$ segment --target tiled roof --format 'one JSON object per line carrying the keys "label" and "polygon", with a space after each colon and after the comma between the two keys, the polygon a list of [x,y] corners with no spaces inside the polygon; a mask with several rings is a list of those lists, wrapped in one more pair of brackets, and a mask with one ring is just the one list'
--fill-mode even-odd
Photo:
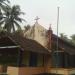
{"label": "tiled roof", "polygon": [[59,37],[56,36],[58,35],[53,34],[52,37],[54,45],[55,44],[57,44],[57,38],[58,38],[58,47],[60,47],[62,49],[64,49],[62,50],[72,55],[75,55],[75,45]]}
{"label": "tiled roof", "polygon": [[17,43],[17,44],[21,46],[22,49],[29,51],[37,52],[42,53],[48,53],[46,54],[50,53],[49,50],[44,47],[40,44],[34,40],[28,39],[20,35],[16,34],[17,35],[13,34],[14,35],[10,37]]}
{"label": "tiled roof", "polygon": [[[1,45],[0,46],[4,46],[8,45],[6,46],[16,45],[20,46],[21,49],[28,51],[36,52],[48,54],[50,53],[50,51],[37,42],[34,40],[28,39],[24,37],[23,36],[23,35],[17,33],[13,34],[10,34],[6,33],[1,35],[2,37],[0,39],[1,42],[0,43]],[[7,35],[6,36],[6,34],[7,34]]]}

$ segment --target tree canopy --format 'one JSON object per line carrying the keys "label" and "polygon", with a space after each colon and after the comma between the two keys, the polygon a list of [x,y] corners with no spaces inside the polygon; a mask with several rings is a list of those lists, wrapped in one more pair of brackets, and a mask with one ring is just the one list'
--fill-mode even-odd
{"label": "tree canopy", "polygon": [[69,37],[71,38],[66,37],[68,36],[63,33],[61,33],[60,36],[60,38],[65,40],[75,45],[75,34],[73,34]]}
{"label": "tree canopy", "polygon": [[[22,12],[19,5],[13,5],[13,6],[9,6],[8,4],[5,3],[7,1],[8,3],[11,3],[8,0],[0,0],[0,7],[2,7],[2,3],[3,5],[5,4],[5,6],[4,6],[4,11],[2,11],[0,10],[0,28],[2,28],[3,30],[6,30],[7,32],[12,33],[12,32],[15,32],[16,30],[21,30],[21,25],[20,25],[22,23],[22,21],[25,21],[24,19],[21,18],[21,16],[20,16],[21,14],[24,15],[24,12]],[[3,4],[4,3],[4,4]]]}
{"label": "tree canopy", "polygon": [[8,0],[0,0],[0,10],[3,9],[1,10],[5,11],[5,7],[8,6],[9,6],[10,1]]}

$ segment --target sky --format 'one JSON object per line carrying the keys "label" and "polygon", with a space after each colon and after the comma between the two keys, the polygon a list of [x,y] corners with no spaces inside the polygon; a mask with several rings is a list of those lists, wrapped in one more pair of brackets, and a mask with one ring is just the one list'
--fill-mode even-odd
{"label": "sky", "polygon": [[70,36],[73,34],[75,34],[75,0],[9,0],[11,1],[11,5],[15,5],[13,4],[17,5],[16,4],[21,6],[21,10],[26,13],[24,16],[21,16],[25,19],[26,19],[27,22],[22,25],[22,27],[27,24],[33,25],[35,22],[35,17],[38,16],[40,18],[38,22],[40,22],[38,23],[48,29],[51,23],[53,31],[56,35],[57,29],[57,7],[61,7],[59,9],[59,22],[58,29],[59,35],[61,33],[65,33],[63,34]]}

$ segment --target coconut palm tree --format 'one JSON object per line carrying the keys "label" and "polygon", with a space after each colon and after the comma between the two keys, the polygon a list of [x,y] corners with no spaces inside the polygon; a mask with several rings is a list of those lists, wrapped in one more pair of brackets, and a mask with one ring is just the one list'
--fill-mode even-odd
{"label": "coconut palm tree", "polygon": [[[3,11],[5,11],[7,5],[9,7],[8,3],[10,3],[10,1],[9,0],[0,0],[0,20],[2,20],[4,12]],[[3,10],[3,11],[2,10]]]}
{"label": "coconut palm tree", "polygon": [[[11,2],[8,0],[0,0],[0,21],[5,17],[3,16],[5,11],[6,6],[10,7],[9,6],[8,4]],[[0,25],[0,30],[1,32],[2,28]]]}
{"label": "coconut palm tree", "polygon": [[[4,18],[4,20],[3,18],[0,22],[0,24],[1,26],[2,24],[4,29],[6,29],[6,31],[11,32],[9,33],[14,32],[17,30],[15,29],[20,30],[21,30],[20,23],[22,23],[22,21],[26,21],[24,19],[20,18],[20,15],[25,13],[21,12],[20,6],[19,5],[15,5],[11,7],[6,7]],[[3,24],[4,24],[5,25],[3,25]]]}
{"label": "coconut palm tree", "polygon": [[9,3],[11,2],[8,0],[0,0],[0,9],[1,9],[5,10],[5,6],[8,6],[8,2]]}

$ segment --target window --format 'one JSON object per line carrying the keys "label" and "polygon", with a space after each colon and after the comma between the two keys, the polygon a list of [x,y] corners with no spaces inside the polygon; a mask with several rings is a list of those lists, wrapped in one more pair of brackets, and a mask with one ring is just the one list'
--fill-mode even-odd
{"label": "window", "polygon": [[33,67],[36,67],[37,65],[37,53],[31,52],[30,55],[30,63],[29,61],[30,64],[29,65]]}
{"label": "window", "polygon": [[22,65],[25,66],[35,67],[37,66],[41,67],[39,66],[43,66],[43,55],[37,54],[39,53],[31,52],[24,52],[22,61]]}
{"label": "window", "polygon": [[69,55],[69,67],[71,68],[75,68],[75,55]]}
{"label": "window", "polygon": [[25,66],[29,66],[29,61],[30,53],[28,52],[24,52],[22,61],[22,65]]}
{"label": "window", "polygon": [[39,54],[38,53],[37,64],[38,67],[43,66],[43,55]]}
{"label": "window", "polygon": [[62,52],[56,52],[52,54],[53,62],[53,67],[64,67],[64,53]]}

